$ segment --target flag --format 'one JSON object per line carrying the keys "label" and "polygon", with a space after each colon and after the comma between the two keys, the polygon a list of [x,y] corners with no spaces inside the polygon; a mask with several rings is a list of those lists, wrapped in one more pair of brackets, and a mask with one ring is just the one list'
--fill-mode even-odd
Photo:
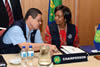
{"label": "flag", "polygon": [[51,24],[54,20],[55,14],[54,16],[54,11],[55,7],[59,6],[57,5],[62,5],[62,0],[49,0],[49,4],[48,17],[48,24]]}
{"label": "flag", "polygon": [[100,23],[96,31],[96,32],[93,43],[94,43],[96,49],[100,51]]}

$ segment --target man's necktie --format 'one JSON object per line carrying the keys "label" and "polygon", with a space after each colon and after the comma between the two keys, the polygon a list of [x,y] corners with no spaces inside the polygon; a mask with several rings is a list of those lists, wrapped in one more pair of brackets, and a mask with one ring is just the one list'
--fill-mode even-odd
{"label": "man's necktie", "polygon": [[14,20],[12,12],[8,2],[8,0],[5,0],[5,6],[8,13],[9,19],[9,27],[14,21]]}
{"label": "man's necktie", "polygon": [[34,43],[35,42],[35,38],[36,30],[35,30],[31,33],[31,37],[29,38],[31,38],[31,42]]}

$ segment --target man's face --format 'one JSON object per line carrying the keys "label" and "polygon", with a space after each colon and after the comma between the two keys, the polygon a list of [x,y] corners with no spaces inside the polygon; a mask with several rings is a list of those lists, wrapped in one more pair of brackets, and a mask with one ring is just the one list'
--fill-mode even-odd
{"label": "man's face", "polygon": [[40,14],[38,14],[36,18],[32,18],[31,16],[31,22],[30,22],[32,29],[39,29],[39,27],[42,22],[42,15]]}

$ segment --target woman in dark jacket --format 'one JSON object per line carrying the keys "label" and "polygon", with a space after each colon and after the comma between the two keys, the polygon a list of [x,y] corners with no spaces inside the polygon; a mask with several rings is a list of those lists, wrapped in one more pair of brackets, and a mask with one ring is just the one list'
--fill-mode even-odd
{"label": "woman in dark jacket", "polygon": [[51,24],[50,24],[46,27],[45,38],[45,42],[48,43],[55,44],[57,48],[61,48],[60,47],[65,45],[78,47],[79,43],[78,31],[77,27],[73,24],[71,23],[71,19],[72,17],[71,12],[69,8],[63,5],[58,6],[56,7],[54,12],[55,14],[55,22]]}

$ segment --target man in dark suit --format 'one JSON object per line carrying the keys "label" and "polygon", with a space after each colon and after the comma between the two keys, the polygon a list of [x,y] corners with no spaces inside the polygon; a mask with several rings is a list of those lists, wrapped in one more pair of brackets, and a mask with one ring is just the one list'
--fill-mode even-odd
{"label": "man in dark suit", "polygon": [[[19,20],[23,18],[22,11],[20,3],[20,0],[8,0],[11,8],[12,10],[12,12],[14,20],[15,21]],[[9,25],[9,18],[8,13],[5,6],[5,0],[0,0],[0,27],[2,27],[7,28]]]}

